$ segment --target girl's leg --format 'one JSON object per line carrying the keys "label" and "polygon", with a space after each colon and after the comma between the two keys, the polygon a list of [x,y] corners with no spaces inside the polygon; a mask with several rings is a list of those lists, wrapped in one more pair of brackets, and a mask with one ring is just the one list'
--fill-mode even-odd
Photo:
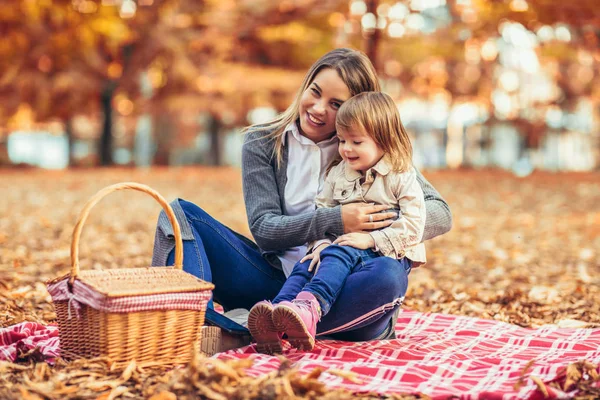
{"label": "girl's leg", "polygon": [[317,333],[342,340],[362,341],[378,338],[388,326],[393,313],[401,304],[407,289],[411,263],[408,259],[397,260],[387,257],[378,257],[369,259],[359,264],[348,277],[345,284],[328,314],[324,316],[317,326]]}
{"label": "girl's leg", "polygon": [[273,299],[272,303],[267,301],[262,301],[253,306],[248,317],[248,328],[257,344],[256,348],[258,352],[267,354],[280,353],[282,349],[281,337],[283,332],[274,324],[273,319],[274,304],[284,301],[289,301],[293,300],[312,277],[312,272],[308,272],[310,260],[303,263],[296,263],[290,275],[282,287],[278,295]]}
{"label": "girl's leg", "polygon": [[303,263],[297,262],[292,271],[292,272],[283,285],[278,295],[271,301],[275,304],[284,301],[290,301],[294,299],[311,279],[313,276],[313,272],[309,272],[308,268],[310,264],[310,260]]}
{"label": "girl's leg", "polygon": [[374,256],[374,253],[361,250],[348,246],[330,245],[321,252],[321,265],[317,272],[306,286],[302,290],[313,294],[317,299],[321,307],[323,317],[330,311],[332,304],[334,304],[349,275],[365,256],[370,257],[369,253]]}
{"label": "girl's leg", "polygon": [[[277,295],[285,280],[285,276],[283,272],[271,266],[262,256],[256,244],[229,229],[209,215],[199,207],[192,203],[182,200],[178,200],[187,221],[179,221],[187,224],[193,236],[183,241],[184,253],[183,264],[184,270],[200,278],[215,283],[214,299],[227,310],[237,308],[249,309],[260,300],[272,299]],[[174,240],[171,235],[166,235],[158,228],[157,235],[164,235],[160,240]],[[174,250],[169,253],[167,263],[171,265],[174,259]]]}
{"label": "girl's leg", "polygon": [[[376,255],[371,251],[365,251],[346,246],[331,245],[321,252],[321,264],[318,271],[303,288],[300,284],[294,285],[296,290],[289,295],[298,294],[292,301],[286,301],[276,304],[272,314],[273,323],[279,331],[285,332],[291,345],[302,350],[310,350],[314,347],[317,323],[322,316],[326,315],[335,301],[350,273],[358,263],[362,262],[363,258],[368,259]],[[297,264],[295,267],[301,272],[306,272],[308,265]]]}
{"label": "girl's leg", "polygon": [[324,316],[327,313],[336,299],[348,276],[360,259],[364,251],[347,246],[331,245],[321,252],[321,264],[318,270],[317,274],[308,271],[310,260],[295,265],[293,270],[283,286],[279,294],[273,301],[273,303],[278,303],[282,301],[292,301],[302,291],[307,291],[313,294],[319,301]]}

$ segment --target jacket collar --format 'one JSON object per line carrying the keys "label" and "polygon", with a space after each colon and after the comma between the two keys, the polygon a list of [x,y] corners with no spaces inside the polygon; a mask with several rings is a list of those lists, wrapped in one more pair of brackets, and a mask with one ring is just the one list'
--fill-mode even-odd
{"label": "jacket collar", "polygon": [[[392,169],[391,165],[385,156],[378,161],[375,165],[365,172],[364,176],[367,176],[371,175],[374,176],[377,174],[384,176],[388,174]],[[363,175],[359,171],[353,170],[346,162],[345,167],[345,176],[348,181],[354,181],[360,179]]]}

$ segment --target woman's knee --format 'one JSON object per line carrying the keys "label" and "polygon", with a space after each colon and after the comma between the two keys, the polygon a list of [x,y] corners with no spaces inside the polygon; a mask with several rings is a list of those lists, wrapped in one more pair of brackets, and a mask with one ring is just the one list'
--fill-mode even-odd
{"label": "woman's knee", "polygon": [[197,219],[203,219],[212,218],[207,212],[197,205],[191,202],[181,199],[177,199],[178,202],[181,208],[184,213],[188,218]]}
{"label": "woman's knee", "polygon": [[374,276],[377,276],[377,284],[381,286],[380,291],[387,293],[391,293],[395,296],[404,296],[408,287],[408,273],[404,267],[403,262],[389,257],[380,257],[376,260],[375,267]]}

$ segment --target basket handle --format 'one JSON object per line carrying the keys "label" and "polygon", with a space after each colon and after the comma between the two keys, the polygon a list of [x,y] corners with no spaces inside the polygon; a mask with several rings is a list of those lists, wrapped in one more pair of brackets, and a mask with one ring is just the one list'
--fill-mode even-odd
{"label": "basket handle", "polygon": [[133,182],[124,182],[105,187],[88,200],[80,214],[74,229],[73,234],[71,248],[71,275],[70,282],[73,283],[80,270],[79,263],[79,241],[82,229],[92,207],[98,203],[105,196],[115,191],[129,189],[140,191],[148,194],[158,201],[166,213],[174,229],[175,243],[175,255],[174,268],[182,270],[183,254],[183,246],[180,227],[172,208],[160,194],[148,186]]}

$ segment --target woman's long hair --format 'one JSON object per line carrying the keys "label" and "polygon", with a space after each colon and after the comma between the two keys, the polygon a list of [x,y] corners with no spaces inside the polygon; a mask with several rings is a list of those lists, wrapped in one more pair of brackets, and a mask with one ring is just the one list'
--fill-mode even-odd
{"label": "woman's long hair", "polygon": [[275,141],[274,152],[278,167],[283,159],[283,138],[285,127],[299,119],[299,108],[301,99],[304,92],[312,83],[318,73],[322,70],[328,68],[336,70],[339,76],[349,89],[351,96],[367,91],[379,91],[380,87],[374,67],[366,55],[359,51],[346,48],[340,48],[328,52],[313,64],[305,76],[293,102],[286,110],[273,120],[267,123],[254,125],[244,128],[243,133],[249,132],[255,129],[270,131],[270,133],[265,137]]}
{"label": "woman's long hair", "polygon": [[408,134],[403,126],[397,106],[390,96],[381,92],[365,92],[357,95],[343,103],[336,115],[336,129],[343,132],[352,129],[360,129],[366,132],[376,143],[380,147],[391,164],[394,171],[403,172],[408,170],[412,162],[412,146]]}

